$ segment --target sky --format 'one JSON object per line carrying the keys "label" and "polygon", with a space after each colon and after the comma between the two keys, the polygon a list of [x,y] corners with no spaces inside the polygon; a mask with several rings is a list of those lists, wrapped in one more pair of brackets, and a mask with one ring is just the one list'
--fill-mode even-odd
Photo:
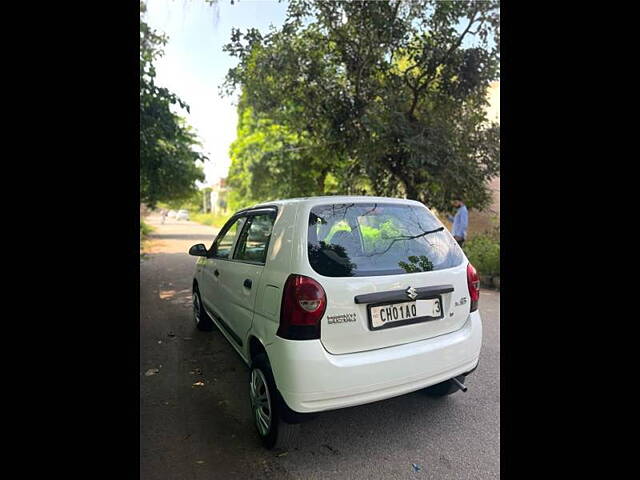
{"label": "sky", "polygon": [[236,97],[219,97],[219,87],[223,82],[228,69],[236,65],[237,60],[221,50],[229,42],[232,27],[239,28],[243,31],[252,27],[266,33],[271,23],[278,28],[284,22],[287,5],[273,0],[240,0],[231,5],[229,0],[219,0],[218,5],[213,7],[208,5],[202,0],[147,0],[147,12],[145,20],[151,27],[167,35],[170,39],[164,49],[164,56],[156,62],[156,83],[174,92],[190,106],[191,113],[181,112],[196,131],[209,160],[205,165],[206,185],[210,185],[219,178],[226,176],[230,161],[228,152],[230,144],[235,140],[237,123]]}

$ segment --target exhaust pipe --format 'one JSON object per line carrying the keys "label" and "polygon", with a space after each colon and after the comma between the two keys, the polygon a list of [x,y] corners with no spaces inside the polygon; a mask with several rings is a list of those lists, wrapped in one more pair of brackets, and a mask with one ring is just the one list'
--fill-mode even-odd
{"label": "exhaust pipe", "polygon": [[450,379],[458,388],[464,392],[465,392],[469,389],[466,386],[455,377],[454,377]]}

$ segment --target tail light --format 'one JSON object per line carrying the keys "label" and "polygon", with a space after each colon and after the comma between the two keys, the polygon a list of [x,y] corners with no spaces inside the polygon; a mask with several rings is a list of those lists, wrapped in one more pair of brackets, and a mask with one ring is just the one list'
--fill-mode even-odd
{"label": "tail light", "polygon": [[325,312],[327,303],[325,291],[319,283],[311,278],[300,275],[290,275],[285,284],[283,292],[279,329],[276,334],[282,338],[296,340],[320,339],[320,322]]}
{"label": "tail light", "polygon": [[471,306],[470,311],[472,312],[477,310],[478,306],[480,291],[480,283],[478,275],[476,270],[470,262],[467,267],[467,277],[469,293],[470,294]]}

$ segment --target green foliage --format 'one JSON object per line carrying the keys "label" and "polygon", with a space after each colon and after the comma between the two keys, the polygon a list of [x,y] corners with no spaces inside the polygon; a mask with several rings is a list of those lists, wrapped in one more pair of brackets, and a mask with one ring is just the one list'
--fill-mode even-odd
{"label": "green foliage", "polygon": [[351,232],[351,228],[349,226],[346,222],[347,221],[339,221],[341,222],[336,222],[331,228],[324,239],[325,243],[330,243],[333,237],[337,232],[342,231]]}
{"label": "green foliage", "polygon": [[369,252],[382,251],[388,247],[391,239],[396,238],[402,234],[394,225],[392,220],[389,219],[379,224],[377,228],[369,225],[361,225],[360,230],[362,233],[365,251]]}
{"label": "green foliage", "polygon": [[162,54],[162,49],[168,38],[149,27],[142,18],[146,10],[145,4],[140,2],[141,19],[140,24],[140,201],[148,204],[151,208],[155,207],[158,201],[168,201],[186,199],[196,191],[195,182],[204,180],[203,168],[197,163],[207,160],[203,154],[193,149],[200,144],[191,128],[172,109],[184,108],[188,113],[189,107],[174,94],[167,89],[156,85],[155,80],[156,73],[154,63]]}
{"label": "green foliage", "polygon": [[386,239],[392,239],[401,236],[401,232],[394,224],[393,219],[388,219],[380,224],[379,226],[381,238]]}
{"label": "green foliage", "polygon": [[235,29],[225,50],[239,59],[238,66],[229,71],[224,89],[229,94],[239,87],[243,91],[239,108],[238,139],[231,149],[230,185],[240,191],[233,197],[232,206],[278,196],[301,196],[322,193],[371,193],[412,198],[447,212],[452,197],[461,193],[469,207],[482,208],[491,200],[485,183],[499,172],[499,127],[486,121],[487,86],[499,77],[499,1],[438,2],[433,0],[364,2],[293,0],[289,5],[287,18],[281,29],[273,29],[265,34],[253,29],[243,33]]}
{"label": "green foliage", "polygon": [[164,202],[158,202],[157,206],[161,208],[176,210],[185,209],[191,212],[201,212],[203,207],[203,197],[206,189],[201,190],[195,190],[186,197]]}
{"label": "green foliage", "polygon": [[237,132],[237,138],[230,147],[231,164],[228,176],[231,192],[229,198],[230,209],[235,210],[262,201],[278,198],[289,198],[323,194],[333,187],[327,181],[332,165],[336,166],[337,160],[329,161],[333,154],[317,148],[310,139],[308,134],[276,122],[263,115],[256,114],[254,109],[242,97],[238,107],[239,117]]}
{"label": "green foliage", "polygon": [[500,245],[499,238],[496,238],[494,234],[488,233],[474,236],[464,243],[464,250],[469,260],[477,270],[480,275],[487,275],[492,276],[500,274]]}
{"label": "green foliage", "polygon": [[404,269],[407,273],[411,273],[433,271],[433,264],[429,258],[421,254],[421,256],[408,256],[409,263],[402,261],[399,262],[399,266]]}
{"label": "green foliage", "polygon": [[366,225],[360,225],[360,230],[362,234],[364,249],[367,252],[371,252],[377,250],[377,246],[380,244],[381,238],[381,233],[379,229]]}

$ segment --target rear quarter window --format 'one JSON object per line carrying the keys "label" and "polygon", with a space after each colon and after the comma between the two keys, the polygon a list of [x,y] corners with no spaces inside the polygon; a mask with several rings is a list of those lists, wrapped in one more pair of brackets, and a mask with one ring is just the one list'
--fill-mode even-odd
{"label": "rear quarter window", "polygon": [[459,246],[434,215],[424,207],[406,204],[364,203],[332,204],[313,207],[309,215],[308,234],[308,257],[313,270],[322,275],[332,277],[372,276],[400,274],[433,271],[455,267],[462,263],[464,256]]}

